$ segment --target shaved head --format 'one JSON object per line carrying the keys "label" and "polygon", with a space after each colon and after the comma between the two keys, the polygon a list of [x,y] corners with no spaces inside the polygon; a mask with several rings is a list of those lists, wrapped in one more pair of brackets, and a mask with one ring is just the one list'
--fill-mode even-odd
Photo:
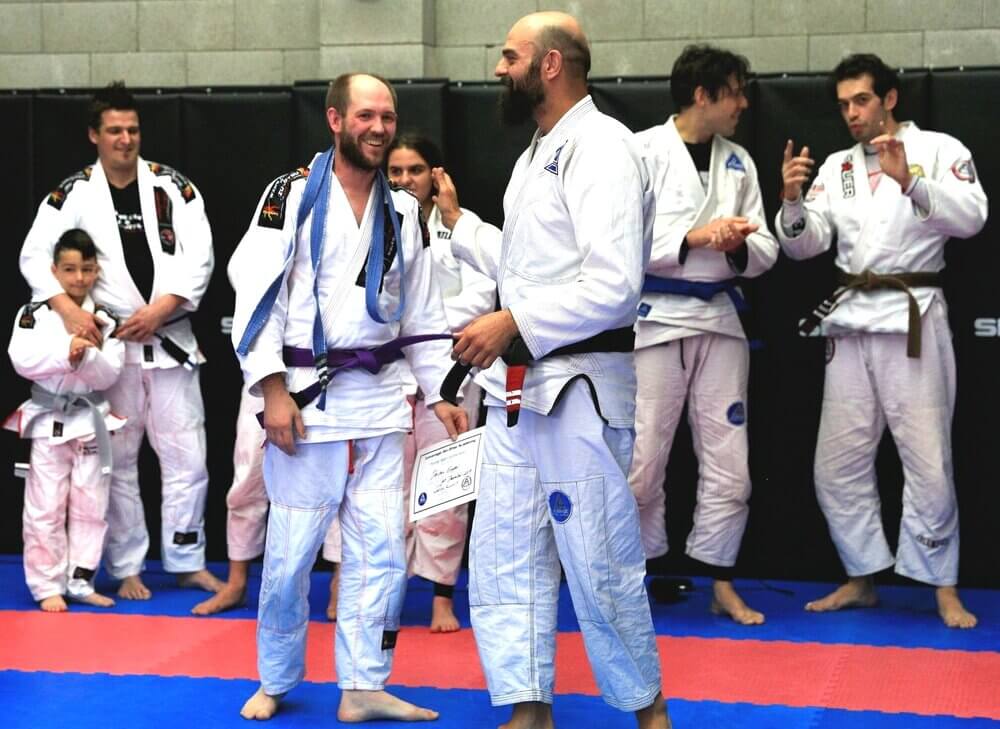
{"label": "shaved head", "polygon": [[591,64],[589,44],[577,20],[569,14],[553,11],[531,13],[517,21],[511,30],[509,40],[514,39],[533,44],[535,50],[534,57],[539,58],[546,53],[553,50],[559,52],[568,73],[578,79],[585,79],[590,69]]}

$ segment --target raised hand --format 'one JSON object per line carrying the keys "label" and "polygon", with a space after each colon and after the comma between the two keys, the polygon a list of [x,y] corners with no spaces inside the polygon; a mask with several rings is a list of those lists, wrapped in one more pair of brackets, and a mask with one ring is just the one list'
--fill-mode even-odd
{"label": "raised hand", "polygon": [[789,139],[784,149],[782,165],[782,172],[783,186],[782,197],[786,200],[797,200],[801,195],[803,185],[807,182],[812,172],[815,162],[810,156],[808,146],[803,146],[798,155],[794,156],[794,149],[793,140]]}
{"label": "raised hand", "polygon": [[882,134],[871,140],[871,144],[876,148],[879,158],[880,166],[884,173],[896,181],[904,191],[908,189],[911,179],[904,143],[890,134]]}

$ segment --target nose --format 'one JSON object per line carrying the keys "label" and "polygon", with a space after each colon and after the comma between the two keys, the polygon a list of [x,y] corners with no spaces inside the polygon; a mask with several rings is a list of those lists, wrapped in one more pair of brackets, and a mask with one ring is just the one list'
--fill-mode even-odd
{"label": "nose", "polygon": [[508,75],[506,60],[502,56],[495,66],[494,74],[496,77],[501,78]]}

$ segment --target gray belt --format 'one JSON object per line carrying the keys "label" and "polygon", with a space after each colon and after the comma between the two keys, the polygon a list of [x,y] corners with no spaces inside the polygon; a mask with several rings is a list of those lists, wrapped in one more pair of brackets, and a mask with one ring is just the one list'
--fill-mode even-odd
{"label": "gray belt", "polygon": [[[91,415],[101,464],[101,473],[107,475],[111,473],[112,462],[110,437],[103,416],[98,407],[107,401],[102,393],[70,393],[58,395],[44,389],[34,383],[31,388],[31,401],[49,412],[67,415],[72,415],[88,409]],[[26,431],[31,421],[30,420],[21,427]]]}

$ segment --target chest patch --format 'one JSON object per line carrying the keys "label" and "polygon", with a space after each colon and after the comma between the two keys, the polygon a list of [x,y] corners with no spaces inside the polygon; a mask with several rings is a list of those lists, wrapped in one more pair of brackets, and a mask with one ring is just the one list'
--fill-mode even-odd
{"label": "chest patch", "polygon": [[725,165],[725,169],[740,172],[746,174],[746,169],[742,162],[736,153],[732,152],[727,159]]}
{"label": "chest patch", "polygon": [[543,168],[548,172],[558,176],[559,170],[559,158],[562,150],[565,145],[565,143],[554,152],[553,159]]}
{"label": "chest patch", "polygon": [[853,198],[855,195],[855,189],[852,157],[847,156],[841,166],[841,177],[843,198]]}

